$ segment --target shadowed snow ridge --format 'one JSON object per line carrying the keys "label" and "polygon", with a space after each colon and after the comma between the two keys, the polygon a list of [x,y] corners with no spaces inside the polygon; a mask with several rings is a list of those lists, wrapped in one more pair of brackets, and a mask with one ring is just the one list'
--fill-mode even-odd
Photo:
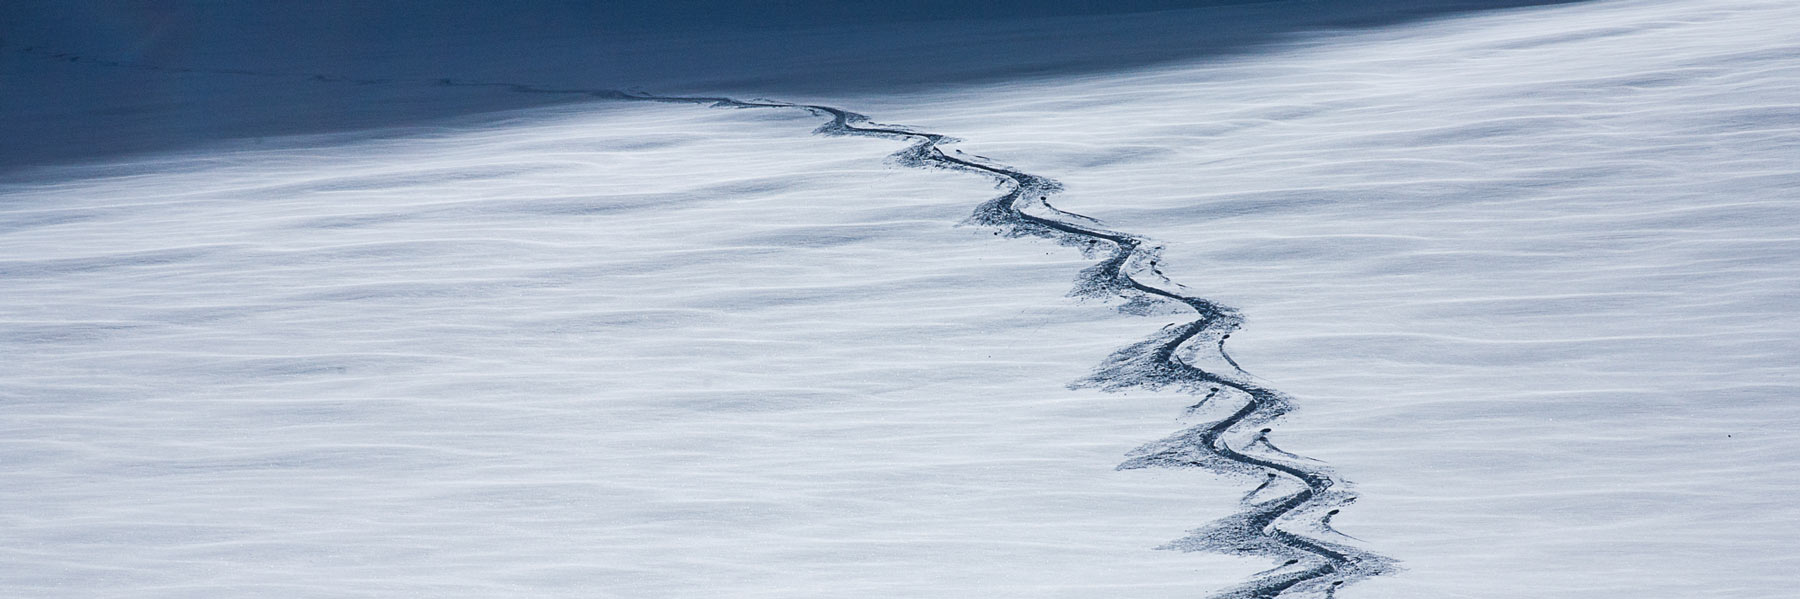
{"label": "shadowed snow ridge", "polygon": [[[1235,309],[1192,294],[1161,276],[1159,248],[1145,238],[1103,228],[1096,219],[1051,207],[1047,196],[1062,189],[1058,182],[965,154],[946,154],[939,145],[950,140],[946,135],[873,122],[863,115],[832,106],[700,96],[664,96],[618,90],[549,88],[522,84],[448,79],[355,79],[326,74],[173,68],[92,58],[27,47],[18,51],[50,59],[143,70],[304,79],[323,83],[492,87],[525,94],[574,95],[613,100],[697,104],[728,108],[784,108],[805,110],[830,119],[816,133],[907,139],[913,143],[893,156],[901,165],[975,172],[997,179],[1008,191],[978,206],[967,222],[997,229],[996,234],[1011,237],[1042,237],[1076,248],[1100,261],[1080,272],[1071,297],[1122,301],[1120,312],[1142,314],[1179,304],[1196,313],[1193,321],[1168,328],[1113,353],[1092,375],[1070,386],[1110,390],[1174,388],[1203,398],[1187,410],[1188,415],[1229,410],[1228,414],[1138,448],[1118,468],[1201,468],[1221,474],[1261,479],[1261,484],[1244,497],[1241,511],[1191,532],[1163,548],[1271,558],[1282,563],[1214,596],[1223,599],[1269,598],[1301,594],[1329,597],[1347,583],[1397,570],[1396,561],[1334,540],[1348,537],[1330,528],[1330,519],[1356,498],[1334,473],[1303,457],[1277,449],[1267,436],[1271,428],[1251,430],[1277,419],[1293,408],[1288,395],[1254,382],[1225,351],[1224,342],[1243,322]],[[1230,367],[1231,371],[1214,371],[1195,365],[1208,350]],[[1285,493],[1260,499],[1263,491],[1279,486]],[[1141,281],[1146,272],[1160,284]],[[1249,434],[1249,441],[1232,442]]]}
{"label": "shadowed snow ridge", "polygon": [[[8,0],[0,5],[0,78],[10,89],[0,96],[0,112],[31,117],[0,120],[0,170],[189,147],[244,138],[361,131],[561,103],[574,97],[492,94],[432,94],[427,90],[379,86],[299,89],[266,85],[268,79],[196,77],[207,71],[329,73],[353,82],[446,76],[570,88],[650,89],[770,97],[843,97],[847,94],[928,92],[964,85],[1110,72],[1244,52],[1301,32],[1370,28],[1470,12],[1578,0],[1373,0],[1333,3],[1299,0],[999,0],[975,3],[947,0],[896,2],[801,0],[742,2],[691,0],[540,1],[527,3],[355,1],[257,2],[215,0],[105,1]],[[102,75],[54,64],[28,64],[10,51],[24,48],[51,49],[67,57],[104,57],[188,68],[156,77],[122,70]]]}

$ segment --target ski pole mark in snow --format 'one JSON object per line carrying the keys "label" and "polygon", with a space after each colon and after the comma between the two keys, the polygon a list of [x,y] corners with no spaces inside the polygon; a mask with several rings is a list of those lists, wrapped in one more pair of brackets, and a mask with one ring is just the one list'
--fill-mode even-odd
{"label": "ski pole mark in snow", "polygon": [[[1330,527],[1330,520],[1356,498],[1336,475],[1307,458],[1277,449],[1267,437],[1269,427],[1257,430],[1243,448],[1262,447],[1273,456],[1234,450],[1227,437],[1274,421],[1292,409],[1290,396],[1255,382],[1225,351],[1224,343],[1243,322],[1236,309],[1185,292],[1181,285],[1158,286],[1142,282],[1135,275],[1146,272],[1163,281],[1158,247],[1141,237],[1100,227],[1100,220],[1051,207],[1048,196],[1062,188],[1055,180],[1019,171],[962,151],[946,154],[940,147],[948,136],[897,125],[876,124],[864,115],[831,106],[702,96],[664,96],[608,89],[551,88],[523,84],[449,79],[356,79],[325,74],[182,68],[98,59],[25,46],[19,52],[57,61],[152,71],[285,78],[321,83],[488,87],[529,94],[576,95],[612,100],[694,104],[733,108],[783,108],[804,110],[830,119],[815,133],[907,139],[913,144],[893,155],[904,165],[976,172],[994,178],[1009,191],[978,206],[967,222],[994,228],[998,236],[1047,238],[1101,259],[1080,272],[1071,297],[1125,301],[1117,309],[1128,314],[1146,314],[1162,305],[1179,304],[1195,312],[1195,320],[1166,327],[1146,339],[1114,352],[1093,374],[1070,387],[1119,391],[1136,387],[1151,390],[1169,388],[1204,397],[1182,413],[1190,417],[1225,400],[1238,407],[1229,415],[1139,447],[1117,468],[1121,470],[1154,467],[1206,469],[1220,474],[1260,478],[1261,484],[1242,498],[1244,510],[1195,530],[1162,548],[1265,557],[1281,564],[1214,596],[1223,599],[1271,598],[1301,593],[1331,598],[1346,583],[1395,571],[1396,561],[1358,548],[1294,532],[1293,528],[1354,539]],[[1206,346],[1236,371],[1232,374],[1209,371],[1182,357],[1197,355]],[[1258,502],[1255,497],[1282,481],[1297,483],[1298,490]]]}

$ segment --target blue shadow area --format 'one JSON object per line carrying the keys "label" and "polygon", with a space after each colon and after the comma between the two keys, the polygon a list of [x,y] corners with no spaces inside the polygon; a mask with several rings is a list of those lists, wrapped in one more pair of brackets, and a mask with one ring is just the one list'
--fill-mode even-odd
{"label": "blue shadow area", "polygon": [[560,89],[638,89],[663,93],[711,93],[823,100],[869,94],[926,92],[953,86],[1114,71],[1243,52],[1306,31],[1376,27],[1476,11],[1562,3],[1578,0],[1365,0],[1360,2],[1203,0],[1044,0],[873,2],[810,0],[731,2],[629,0],[599,3],[330,1],[298,3],[224,1],[75,3],[14,0],[0,6],[0,135],[0,171],[197,147],[220,141],[425,125],[460,117],[590,98],[435,84],[443,80],[513,83]]}

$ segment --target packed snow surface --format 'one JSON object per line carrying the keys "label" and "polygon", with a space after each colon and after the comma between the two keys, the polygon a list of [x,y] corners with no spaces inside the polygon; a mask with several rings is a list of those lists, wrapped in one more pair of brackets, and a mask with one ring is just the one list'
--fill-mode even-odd
{"label": "packed snow surface", "polygon": [[[1114,470],[1134,448],[1196,423],[1190,394],[1067,389],[1115,350],[1183,319],[1173,312],[1138,318],[1063,297],[1089,259],[1066,247],[957,224],[998,191],[990,178],[887,161],[901,141],[811,134],[823,120],[804,111],[597,101],[427,129],[277,139],[13,174],[0,199],[0,595],[40,597],[496,597],[1166,597],[1210,594],[1279,564],[1157,548],[1235,510],[1248,486],[1193,470]],[[1775,597],[1789,592],[1800,569],[1800,440],[1794,364],[1800,364],[1800,7],[1787,2],[1654,0],[1533,8],[1299,38],[1252,53],[1158,66],[906,93],[799,98],[962,138],[948,147],[1062,182],[1055,206],[1164,243],[1161,273],[1248,316],[1229,346],[1235,362],[1300,404],[1270,437],[1355,481],[1360,498],[1331,523],[1406,570],[1346,587],[1338,597]]]}

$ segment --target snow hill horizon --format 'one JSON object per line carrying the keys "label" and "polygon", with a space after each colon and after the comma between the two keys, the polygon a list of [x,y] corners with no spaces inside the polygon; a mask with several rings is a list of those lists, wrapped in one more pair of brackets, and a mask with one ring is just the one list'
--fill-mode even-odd
{"label": "snow hill horizon", "polygon": [[1730,597],[1779,595],[1795,581],[1797,405],[1800,151],[1800,8],[1765,0],[1403,0],[1371,3],[1188,1],[837,4],[808,1],[749,5],[700,2],[540,3],[527,10],[478,4],[16,3],[0,9],[0,124],[10,141],[0,160],[0,458],[10,483],[0,492],[0,592],[11,596],[1052,597]]}

